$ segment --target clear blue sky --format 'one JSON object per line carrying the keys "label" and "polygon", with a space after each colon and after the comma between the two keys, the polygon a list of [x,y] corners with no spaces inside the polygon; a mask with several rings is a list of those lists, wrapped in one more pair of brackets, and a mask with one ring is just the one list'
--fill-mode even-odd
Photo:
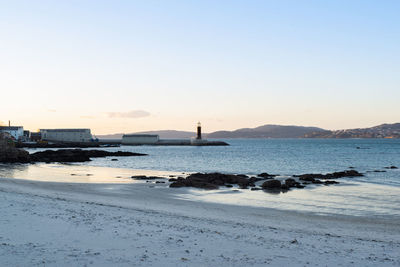
{"label": "clear blue sky", "polygon": [[202,121],[206,131],[252,127],[270,123],[277,124],[310,125],[331,129],[367,127],[386,122],[400,122],[400,1],[165,1],[80,1],[0,1],[0,121],[5,123],[9,120],[30,129],[61,127],[90,127],[96,134],[161,129],[193,130],[197,121]]}

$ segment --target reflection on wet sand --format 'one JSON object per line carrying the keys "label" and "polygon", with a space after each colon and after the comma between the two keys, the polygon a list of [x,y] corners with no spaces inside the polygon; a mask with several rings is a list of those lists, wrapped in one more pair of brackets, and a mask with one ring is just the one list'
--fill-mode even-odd
{"label": "reflection on wet sand", "polygon": [[4,164],[0,164],[0,178],[11,178],[31,180],[39,181],[56,182],[88,183],[134,183],[139,181],[130,178],[133,176],[140,175],[166,177],[166,178],[171,175],[177,175],[182,173],[160,171],[142,170],[122,169],[116,168],[98,167],[74,164]]}

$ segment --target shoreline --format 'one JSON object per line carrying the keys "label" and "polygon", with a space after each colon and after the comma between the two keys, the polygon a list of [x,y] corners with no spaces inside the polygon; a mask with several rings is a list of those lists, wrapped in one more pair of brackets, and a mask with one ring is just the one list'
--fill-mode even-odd
{"label": "shoreline", "polygon": [[[279,211],[295,211],[306,214],[315,214],[331,216],[353,216],[369,218],[379,218],[383,217],[394,218],[400,218],[400,209],[395,205],[400,193],[400,187],[358,181],[353,178],[340,178],[340,184],[327,186],[318,184],[310,184],[304,189],[293,188],[287,191],[252,190],[252,187],[242,189],[240,185],[221,186],[217,189],[209,190],[193,187],[173,188],[169,187],[179,177],[187,177],[192,172],[176,172],[156,170],[120,168],[81,164],[48,164],[40,163],[38,164],[25,164],[13,165],[13,169],[6,165],[0,165],[0,176],[23,181],[55,183],[61,184],[104,185],[116,186],[133,184],[146,190],[151,194],[157,194],[162,191],[186,201],[195,201],[213,204],[217,203],[249,208],[272,208]],[[274,179],[283,181],[290,177],[284,176],[279,176]],[[255,183],[255,187],[260,187],[264,180]],[[116,190],[115,194],[121,193]],[[0,181],[5,180],[1,177]]]}
{"label": "shoreline", "polygon": [[175,197],[176,192],[160,187],[156,193],[144,184],[90,184],[42,182],[13,179],[2,179],[0,185],[0,205],[4,212],[0,226],[0,262],[21,265],[85,265],[108,266],[114,264],[121,266],[144,265],[186,266],[191,265],[213,266],[220,264],[235,266],[251,265],[262,266],[266,264],[299,266],[310,265],[334,266],[339,264],[361,266],[385,265],[391,266],[400,264],[399,256],[400,244],[399,222],[388,219],[384,219],[344,216],[326,216],[254,207],[243,207],[223,204],[184,200]]}

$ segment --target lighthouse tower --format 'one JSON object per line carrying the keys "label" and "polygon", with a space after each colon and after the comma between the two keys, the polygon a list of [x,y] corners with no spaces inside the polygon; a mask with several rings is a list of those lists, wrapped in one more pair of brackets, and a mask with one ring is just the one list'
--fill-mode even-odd
{"label": "lighthouse tower", "polygon": [[191,138],[190,143],[191,141],[191,145],[203,145],[208,143],[208,141],[207,140],[202,138],[202,129],[201,124],[202,123],[198,122],[197,127],[197,136]]}
{"label": "lighthouse tower", "polygon": [[202,123],[198,122],[197,127],[197,138],[195,139],[200,140],[202,139],[201,130],[201,124]]}

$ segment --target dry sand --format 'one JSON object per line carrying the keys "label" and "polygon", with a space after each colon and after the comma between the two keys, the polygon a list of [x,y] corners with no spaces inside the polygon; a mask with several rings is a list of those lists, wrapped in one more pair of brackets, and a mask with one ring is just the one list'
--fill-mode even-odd
{"label": "dry sand", "polygon": [[270,209],[201,202],[177,198],[175,193],[181,193],[188,189],[169,189],[164,184],[152,185],[146,183],[124,184],[88,184],[43,182],[12,179],[0,179],[0,266],[7,266],[266,266],[400,266],[400,222],[389,218],[372,218],[345,216],[327,216]]}

